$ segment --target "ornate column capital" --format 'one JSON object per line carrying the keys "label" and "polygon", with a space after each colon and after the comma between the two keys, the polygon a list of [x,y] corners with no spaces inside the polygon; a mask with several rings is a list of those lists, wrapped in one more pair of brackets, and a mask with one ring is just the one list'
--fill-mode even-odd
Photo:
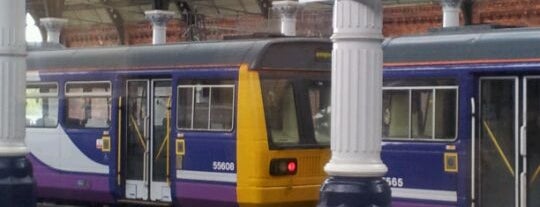
{"label": "ornate column capital", "polygon": [[441,0],[441,4],[443,12],[443,27],[456,27],[460,25],[459,16],[462,0]]}
{"label": "ornate column capital", "polygon": [[443,8],[448,7],[453,8],[457,8],[461,6],[462,2],[462,0],[441,0],[441,6],[442,4]]}
{"label": "ornate column capital", "polygon": [[145,15],[148,20],[154,25],[152,26],[164,27],[170,19],[172,19],[174,15],[174,12],[170,11],[160,10],[151,10],[149,11],[145,11]]}
{"label": "ornate column capital", "polygon": [[44,27],[47,31],[56,32],[60,32],[64,26],[68,21],[69,20],[62,18],[58,18],[48,17],[46,18],[41,18],[39,21],[40,25]]}
{"label": "ornate column capital", "polygon": [[281,18],[281,33],[287,36],[296,36],[296,15],[298,10],[300,6],[299,6],[298,2],[286,0],[287,1],[276,1],[272,2],[273,10],[278,12]]}
{"label": "ornate column capital", "polygon": [[296,18],[296,15],[299,8],[299,6],[298,2],[294,1],[284,0],[286,1],[273,1],[272,4],[272,8],[280,14],[281,18],[290,18],[288,19]]}
{"label": "ornate column capital", "polygon": [[68,21],[67,19],[59,18],[48,17],[46,18],[41,18],[40,21],[40,25],[44,27],[47,31],[47,42],[54,43],[60,43],[60,35],[61,31],[64,26]]}

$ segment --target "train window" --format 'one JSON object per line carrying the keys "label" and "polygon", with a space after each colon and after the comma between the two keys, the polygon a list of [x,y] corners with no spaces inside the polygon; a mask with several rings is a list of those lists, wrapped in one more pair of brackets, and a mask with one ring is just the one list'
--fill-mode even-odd
{"label": "train window", "polygon": [[266,118],[270,136],[274,145],[292,145],[299,144],[300,140],[297,115],[295,98],[292,81],[281,79],[270,79],[262,81],[263,97]]}
{"label": "train window", "polygon": [[68,128],[108,128],[110,124],[111,112],[111,86],[110,82],[101,81],[95,82],[81,82],[78,81],[74,82],[70,82],[66,83],[65,93],[66,97],[65,112],[65,123]]}
{"label": "train window", "polygon": [[408,119],[409,115],[409,90],[385,90],[383,93],[383,137],[388,138],[409,138],[409,123]]}
{"label": "train window", "polygon": [[29,83],[26,88],[26,126],[30,127],[53,128],[57,126],[58,114],[58,85],[55,83]]}
{"label": "train window", "polygon": [[436,114],[436,118],[434,122],[435,128],[434,137],[441,139],[453,139],[456,137],[457,119],[457,90],[453,89],[439,89],[435,90],[436,94],[435,109]]}
{"label": "train window", "polygon": [[203,84],[199,84],[195,85],[180,85],[178,88],[178,97],[177,119],[178,129],[191,130],[231,131],[233,127],[234,103],[234,85],[230,84],[207,85]]}
{"label": "train window", "polygon": [[432,136],[433,128],[432,122],[433,114],[433,90],[412,90],[411,93],[411,134],[412,138],[429,138]]}
{"label": "train window", "polygon": [[404,139],[427,140],[451,140],[456,137],[457,107],[457,87],[453,86],[435,86],[431,87],[427,86],[425,87],[385,87],[383,90],[383,104],[382,111],[383,121],[382,134],[385,139]]}

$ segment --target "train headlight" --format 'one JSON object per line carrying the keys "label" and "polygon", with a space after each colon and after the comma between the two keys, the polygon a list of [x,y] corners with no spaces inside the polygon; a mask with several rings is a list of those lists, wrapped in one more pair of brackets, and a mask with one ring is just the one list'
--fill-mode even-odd
{"label": "train headlight", "polygon": [[294,158],[281,158],[277,159],[272,159],[270,163],[270,174],[275,176],[290,175],[295,175],[297,171],[298,166],[297,164],[297,160]]}

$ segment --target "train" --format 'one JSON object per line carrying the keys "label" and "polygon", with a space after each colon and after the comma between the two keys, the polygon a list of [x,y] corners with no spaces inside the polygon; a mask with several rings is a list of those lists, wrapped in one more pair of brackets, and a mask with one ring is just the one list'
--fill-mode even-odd
{"label": "train", "polygon": [[[37,51],[29,53],[27,81],[27,144],[30,148],[40,200],[73,200],[103,203],[154,204],[187,206],[316,206],[320,185],[326,176],[322,168],[330,157],[330,76],[332,43],[328,40],[295,37],[111,48]],[[497,26],[481,25],[435,30],[426,34],[386,38],[382,44],[384,55],[382,107],[382,145],[381,158],[390,171],[382,178],[392,187],[392,207],[459,206],[540,206],[540,141],[540,28],[502,28]]]}
{"label": "train", "polygon": [[387,38],[383,44],[384,56],[382,116],[382,158],[390,170],[384,178],[392,188],[392,206],[540,206],[539,188],[540,158],[539,132],[540,124],[540,28],[506,28],[494,25],[477,25],[465,27],[441,29],[422,35]]}
{"label": "train", "polygon": [[104,48],[66,49],[37,49],[29,52],[27,63],[26,114],[26,143],[31,152],[28,158],[33,166],[39,200],[51,202],[75,202],[83,204],[176,206],[188,207],[215,206],[231,207],[282,206],[313,206],[317,203],[320,186],[326,176],[322,168],[329,158],[331,44],[329,40],[306,38],[272,38],[268,39],[239,40]]}

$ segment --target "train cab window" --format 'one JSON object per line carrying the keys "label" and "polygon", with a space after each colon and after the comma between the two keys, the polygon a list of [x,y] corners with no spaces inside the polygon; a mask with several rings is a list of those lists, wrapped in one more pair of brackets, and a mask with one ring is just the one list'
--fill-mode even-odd
{"label": "train cab window", "polygon": [[331,85],[328,74],[306,73],[301,73],[289,71],[266,71],[260,73],[262,94],[269,148],[273,149],[296,148],[322,148],[329,147],[330,143],[330,130],[331,126],[330,122],[331,112],[330,99]]}
{"label": "train cab window", "polygon": [[270,80],[264,80],[262,84],[263,88],[263,100],[265,107],[265,113],[270,136],[274,144],[279,145],[285,145],[298,144],[300,141],[296,106],[293,85],[290,81],[279,79],[272,79]]}
{"label": "train cab window", "polygon": [[28,83],[26,89],[26,127],[47,128],[53,128],[57,126],[58,114],[58,85],[55,83]]}
{"label": "train cab window", "polygon": [[383,127],[383,138],[388,139],[404,139],[427,140],[451,140],[456,137],[457,107],[457,86],[422,86],[420,87],[383,87],[383,105],[382,109]]}
{"label": "train cab window", "polygon": [[111,112],[111,86],[110,82],[101,81],[95,82],[78,82],[67,82],[65,90],[66,101],[65,108],[65,123],[68,128],[108,128],[110,124]]}
{"label": "train cab window", "polygon": [[214,85],[206,84],[183,84],[178,86],[178,96],[177,121],[179,129],[188,130],[230,131],[233,127],[234,109],[234,90],[235,86],[232,84],[218,84]]}

